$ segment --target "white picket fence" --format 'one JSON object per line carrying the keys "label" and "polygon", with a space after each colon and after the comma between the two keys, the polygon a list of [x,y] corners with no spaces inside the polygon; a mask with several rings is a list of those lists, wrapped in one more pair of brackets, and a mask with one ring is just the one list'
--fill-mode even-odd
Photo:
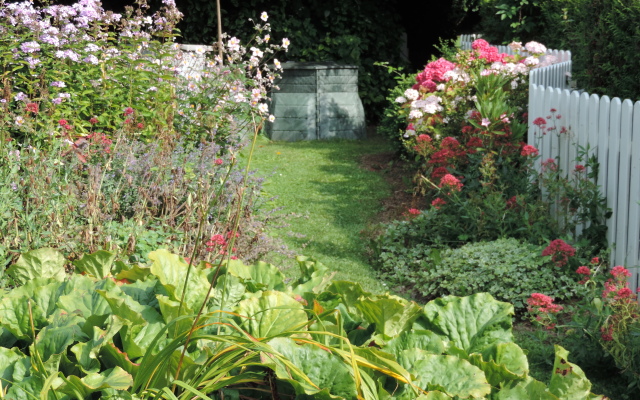
{"label": "white picket fence", "polygon": [[[572,173],[578,148],[590,147],[589,155],[595,154],[600,165],[597,182],[607,200],[607,205],[613,212],[612,217],[607,220],[607,238],[612,250],[609,262],[610,266],[623,265],[630,269],[632,276],[629,280],[632,289],[637,290],[640,285],[640,209],[640,101],[634,102],[628,99],[611,98],[570,89],[571,55],[569,51],[548,50],[547,54],[555,55],[559,63],[531,70],[529,77],[529,119],[528,142],[538,146],[542,160],[557,158],[561,169],[566,174]],[[555,125],[557,129],[544,135],[539,135],[540,129],[532,123],[538,116],[547,119],[547,127]],[[480,37],[476,35],[461,35],[461,48],[470,49],[472,41]],[[508,46],[496,46],[503,53],[514,54]],[[559,134],[563,126],[569,133]],[[586,227],[578,227],[577,233]]]}
{"label": "white picket fence", "polygon": [[[578,146],[589,146],[591,154],[596,154],[600,165],[599,175],[597,182],[607,199],[607,205],[613,212],[613,216],[607,220],[607,237],[609,244],[614,246],[610,259],[610,266],[623,265],[629,268],[640,266],[640,102],[635,102],[602,96],[535,84],[530,84],[529,101],[529,143],[538,143],[541,159],[558,157],[563,171],[571,171],[575,168],[571,163],[575,158]],[[532,124],[536,117],[546,118],[553,107],[561,118],[556,120],[557,130],[541,137],[538,133],[540,129]],[[635,291],[640,283],[640,271],[636,268],[632,268],[631,286]],[[557,134],[562,126],[566,127],[568,134]]]}

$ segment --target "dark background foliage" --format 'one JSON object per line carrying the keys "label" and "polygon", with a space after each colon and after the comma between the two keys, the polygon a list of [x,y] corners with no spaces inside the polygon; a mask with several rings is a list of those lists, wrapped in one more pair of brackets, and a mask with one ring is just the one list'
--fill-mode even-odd
{"label": "dark background foliage", "polygon": [[542,1],[518,0],[481,0],[480,14],[482,21],[478,30],[488,40],[493,43],[507,43],[513,40],[527,41],[534,40],[542,43],[551,48],[571,50],[573,63],[573,75],[577,82],[578,87],[592,93],[636,100],[640,98],[640,59],[636,56],[640,48],[640,3],[636,0],[564,0]]}
{"label": "dark background foliage", "polygon": [[[391,65],[413,71],[423,68],[429,59],[436,51],[433,45],[438,43],[440,38],[453,38],[465,28],[469,31],[474,16],[466,12],[467,0],[458,0],[450,2],[423,2],[417,5],[405,1],[373,0],[221,0],[222,30],[245,41],[252,34],[252,25],[248,22],[249,18],[257,19],[262,11],[268,12],[273,28],[273,40],[279,41],[286,36],[292,44],[288,53],[281,61],[332,61],[359,66],[359,90],[369,123],[377,123],[382,115],[388,90],[394,86],[394,80],[384,68],[374,65],[375,62],[387,62]],[[177,6],[185,15],[180,27],[183,43],[209,43],[216,42],[217,27],[216,5],[214,0],[176,0]]]}

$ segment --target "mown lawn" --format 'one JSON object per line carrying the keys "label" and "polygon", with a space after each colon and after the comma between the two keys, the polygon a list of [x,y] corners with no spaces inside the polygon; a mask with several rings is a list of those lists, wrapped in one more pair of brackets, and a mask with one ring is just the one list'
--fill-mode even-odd
{"label": "mown lawn", "polygon": [[[368,223],[381,209],[380,200],[391,195],[390,187],[379,174],[359,168],[359,160],[364,155],[391,151],[389,146],[381,137],[360,141],[273,142],[262,137],[257,144],[251,163],[251,169],[258,169],[258,175],[265,177],[264,197],[271,198],[270,206],[279,207],[288,215],[289,227],[274,230],[268,234],[281,238],[297,254],[313,257],[337,273],[333,279],[357,281],[368,291],[383,292],[387,289],[376,277],[365,255],[366,241],[361,238],[361,231],[366,228]],[[273,255],[268,261],[286,268],[295,265],[294,260]],[[297,237],[288,233],[304,234],[304,237]],[[294,270],[288,270],[287,275],[295,274]]]}

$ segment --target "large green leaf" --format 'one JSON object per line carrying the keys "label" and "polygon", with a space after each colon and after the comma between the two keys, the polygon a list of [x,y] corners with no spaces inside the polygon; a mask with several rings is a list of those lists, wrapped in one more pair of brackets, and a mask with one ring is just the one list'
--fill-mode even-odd
{"label": "large green leaf", "polygon": [[88,374],[82,378],[75,376],[70,376],[64,379],[65,383],[57,391],[67,394],[74,397],[80,395],[84,398],[90,398],[91,394],[108,388],[120,390],[126,390],[132,385],[133,379],[130,374],[118,367],[98,373],[94,373]]}
{"label": "large green leaf", "polygon": [[111,342],[113,338],[123,326],[123,320],[111,314],[107,320],[107,329],[103,330],[96,326],[93,327],[92,338],[86,342],[81,342],[74,345],[71,350],[76,356],[78,366],[84,373],[99,372],[100,368],[100,363],[98,359],[99,352],[102,347]]}
{"label": "large green leaf", "polygon": [[388,340],[409,329],[413,323],[422,314],[422,308],[415,303],[403,299],[396,296],[388,295],[369,297],[362,298],[356,304],[356,308],[363,314],[367,321],[375,325],[377,333],[383,335],[383,339]]}
{"label": "large green leaf", "polygon": [[246,281],[250,281],[256,283],[265,290],[274,290],[285,291],[284,276],[276,266],[263,262],[258,262],[252,265],[248,266],[237,260],[231,260],[226,264],[229,273]]}
{"label": "large green leaf", "polygon": [[[61,287],[61,293],[58,298],[56,303],[59,308],[68,312],[77,314],[87,319],[93,316],[105,316],[111,313],[111,308],[108,301],[98,292],[102,290],[109,290],[117,285],[110,280],[104,280],[97,282],[87,277],[79,275],[75,275]],[[85,333],[91,334],[91,330],[85,330]]]}
{"label": "large green leaf", "polygon": [[[11,296],[24,295],[33,299],[38,304],[45,314],[45,316],[49,316],[58,308],[57,301],[62,291],[62,287],[67,283],[52,280],[51,278],[47,279],[35,278],[37,279],[31,280],[21,287],[15,289],[11,292]],[[76,277],[72,275],[70,279],[74,279]]]}
{"label": "large green leaf", "polygon": [[285,293],[276,291],[266,291],[259,297],[255,297],[243,300],[238,305],[236,313],[247,318],[240,319],[241,326],[250,334],[259,338],[275,336],[283,332],[294,330],[303,330],[305,324],[308,320],[307,316],[301,304]]}
{"label": "large green leaf", "polygon": [[18,285],[26,284],[29,280],[36,278],[54,278],[55,280],[64,281],[66,274],[64,267],[66,260],[60,252],[51,248],[40,248],[42,249],[33,250],[22,254],[16,263],[7,269],[6,273],[14,279]]}
{"label": "large green leaf", "polygon": [[85,320],[81,317],[59,310],[52,316],[52,322],[37,333],[35,341],[35,348],[41,360],[45,362],[49,360],[51,356],[64,353],[70,345],[77,341],[82,341],[86,340],[86,336],[81,329],[81,325]]}
{"label": "large green leaf", "polygon": [[451,345],[467,354],[481,352],[486,348],[496,343],[513,342],[512,327],[513,306],[508,303],[496,301],[489,293],[479,293],[465,297],[448,296],[436,299],[428,303],[424,308],[425,317],[422,321],[426,328],[435,332],[451,342]]}
{"label": "large green leaf", "polygon": [[550,392],[562,399],[570,399],[581,400],[590,398],[591,383],[586,377],[580,367],[568,361],[569,352],[560,346],[555,344],[555,357],[552,376],[549,386]]}
{"label": "large green leaf", "polygon": [[[290,383],[295,388],[297,395],[314,395],[314,398],[329,398],[336,396],[347,399],[355,399],[357,395],[355,382],[351,368],[341,358],[322,348],[311,344],[298,345],[291,338],[275,338],[267,342],[272,348],[286,358],[297,370],[290,368],[285,364],[279,361],[275,361],[275,372],[277,377]],[[302,371],[305,376],[300,376],[296,371]]]}
{"label": "large green leaf", "polygon": [[522,380],[528,372],[528,361],[524,352],[516,343],[497,343],[485,349],[482,354],[476,353],[470,355],[469,361],[483,371],[491,385],[498,387],[510,380]]}
{"label": "large green leaf", "polygon": [[415,376],[414,384],[425,390],[439,390],[451,396],[457,396],[462,399],[473,398],[483,398],[491,392],[491,387],[482,371],[467,361],[454,356],[438,355],[415,349],[403,351],[399,358],[399,363]]}
{"label": "large green leaf", "polygon": [[296,294],[301,295],[307,292],[320,293],[330,284],[333,274],[328,272],[329,269],[315,259],[303,256],[298,256],[296,258],[301,271],[301,276],[292,286],[292,292]]}
{"label": "large green leaf", "polygon": [[[169,323],[173,320],[181,316],[189,315],[193,315],[194,311],[185,306],[180,307],[180,302],[172,300],[166,296],[158,295],[157,299],[161,313],[163,317],[165,324]],[[179,333],[190,330],[193,322],[189,319],[181,319],[176,324],[175,332]],[[170,332],[174,332],[174,328],[172,328]]]}
{"label": "large green leaf", "polygon": [[403,332],[396,337],[388,341],[381,349],[394,355],[397,357],[402,351],[412,349],[418,349],[427,351],[436,354],[441,354],[444,352],[445,348],[443,343],[439,336],[430,331],[420,330],[412,330]]}
{"label": "large green leaf", "polygon": [[[151,266],[151,273],[154,274],[165,288],[172,299],[180,301],[181,299],[189,266],[182,257],[171,253],[164,249],[160,249],[149,253],[149,259],[153,262]],[[206,296],[210,284],[206,273],[192,265],[186,289],[185,302],[191,310],[199,309]]]}
{"label": "large green leaf", "polygon": [[353,319],[355,320],[364,321],[363,316],[356,306],[362,297],[372,296],[372,294],[363,290],[361,284],[347,281],[333,281],[326,289],[326,291],[336,294],[341,298],[343,304]]}
{"label": "large green leaf", "polygon": [[543,383],[528,376],[523,380],[506,382],[500,391],[490,396],[490,400],[520,400],[525,399],[548,400],[560,400],[556,396],[549,392],[549,388]]}
{"label": "large green leaf", "polygon": [[29,376],[20,381],[16,381],[9,389],[5,397],[6,399],[17,400],[33,400],[37,399],[46,400],[51,400],[55,399],[51,390],[47,393],[42,393],[44,386],[44,379],[38,375]]}
{"label": "large green leaf", "polygon": [[13,348],[11,349],[0,347],[0,380],[3,390],[5,390],[9,387],[11,383],[22,381],[25,377],[29,375],[30,359],[17,348]]}
{"label": "large green leaf", "polygon": [[91,254],[86,254],[80,259],[73,262],[73,264],[78,272],[83,273],[98,279],[102,279],[110,275],[112,266],[117,254],[115,252],[111,252],[104,250],[100,250]]}
{"label": "large green leaf", "polygon": [[29,298],[25,296],[13,297],[15,296],[6,296],[0,300],[0,325],[13,334],[16,338],[21,340],[32,339],[35,333],[32,329],[31,322],[31,317],[33,320],[33,325],[37,331],[47,324],[44,312],[39,305]]}

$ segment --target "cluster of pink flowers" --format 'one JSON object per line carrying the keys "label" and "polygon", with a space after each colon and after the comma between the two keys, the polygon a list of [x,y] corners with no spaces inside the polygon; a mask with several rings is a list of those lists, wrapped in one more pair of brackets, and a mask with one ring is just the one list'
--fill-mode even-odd
{"label": "cluster of pink flowers", "polygon": [[445,174],[440,181],[439,187],[444,188],[447,192],[447,194],[451,194],[453,192],[460,192],[463,186],[459,179],[451,174]]}
{"label": "cluster of pink flowers", "polygon": [[215,234],[211,236],[211,238],[206,243],[207,247],[207,251],[213,251],[216,246],[220,246],[221,247],[226,246],[227,242],[223,235],[219,234]]}
{"label": "cluster of pink flowers", "polygon": [[601,339],[606,342],[614,340],[614,334],[625,329],[626,319],[636,320],[640,317],[639,308],[633,292],[628,286],[627,278],[631,277],[630,271],[622,266],[615,266],[610,272],[612,278],[608,279],[604,284],[604,288],[602,292],[602,298],[613,310],[611,317],[607,319],[601,328]]}
{"label": "cluster of pink flowers", "polygon": [[476,51],[477,57],[486,60],[487,63],[499,62],[503,63],[508,55],[504,53],[499,53],[497,48],[492,46],[486,41],[482,39],[476,39],[472,44],[472,49]]}
{"label": "cluster of pink flowers", "polygon": [[536,311],[542,313],[556,313],[560,312],[564,308],[561,306],[553,303],[554,300],[550,297],[541,293],[532,293],[529,299],[527,299],[527,303],[530,311]]}
{"label": "cluster of pink flowers", "polygon": [[554,262],[557,267],[562,267],[567,264],[569,257],[576,255],[575,254],[575,248],[574,248],[561,239],[556,239],[551,242],[542,252],[542,256],[551,256],[552,261]]}
{"label": "cluster of pink flowers", "polygon": [[557,304],[554,304],[554,300],[550,297],[541,293],[532,293],[530,297],[527,300],[528,307],[527,310],[531,313],[535,315],[535,320],[550,330],[556,326],[555,322],[554,314],[556,314],[563,310],[563,307]]}
{"label": "cluster of pink flowers", "polygon": [[446,72],[450,71],[456,68],[457,65],[443,58],[439,58],[438,60],[428,63],[425,68],[416,78],[417,82],[413,87],[414,89],[419,90],[421,89],[427,92],[432,92],[436,91],[437,83],[449,81],[449,78],[445,77]]}
{"label": "cluster of pink flowers", "polygon": [[446,204],[446,201],[439,197],[438,197],[431,202],[431,205],[436,209],[440,209],[440,207]]}
{"label": "cluster of pink flowers", "polygon": [[526,157],[530,157],[537,156],[539,153],[538,149],[531,145],[524,145],[522,148],[521,152],[521,156]]}

